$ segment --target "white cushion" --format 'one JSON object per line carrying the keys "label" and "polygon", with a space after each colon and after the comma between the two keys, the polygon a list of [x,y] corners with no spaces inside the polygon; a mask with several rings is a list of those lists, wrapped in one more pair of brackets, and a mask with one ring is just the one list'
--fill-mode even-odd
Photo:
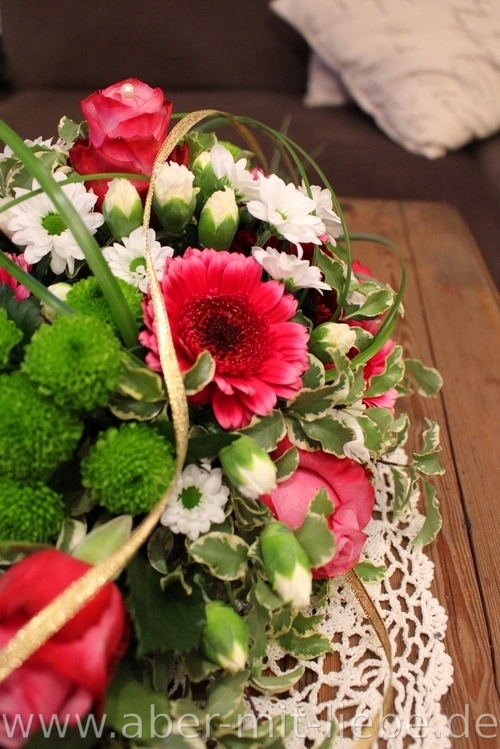
{"label": "white cushion", "polygon": [[307,91],[304,97],[304,101],[305,105],[310,107],[336,105],[337,106],[342,105],[351,100],[339,74],[335,72],[325,64],[319,56],[312,52],[309,59],[307,83]]}
{"label": "white cushion", "polygon": [[[369,113],[389,136],[409,150],[433,158],[444,155],[447,150],[458,148],[477,137],[486,137],[500,129],[500,0],[271,0],[271,8],[299,31],[322,61],[332,70],[334,85],[338,74],[350,94],[363,109]],[[323,75],[320,96],[310,89],[307,102],[326,104],[324,92],[328,87]],[[332,103],[339,103],[334,93]]]}

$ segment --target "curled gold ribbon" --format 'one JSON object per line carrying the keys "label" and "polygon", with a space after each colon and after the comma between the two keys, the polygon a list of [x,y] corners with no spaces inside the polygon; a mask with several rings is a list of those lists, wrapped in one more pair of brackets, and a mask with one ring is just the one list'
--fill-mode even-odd
{"label": "curled gold ribbon", "polygon": [[[0,682],[5,679],[49,639],[55,634],[93,598],[105,584],[114,579],[125,567],[155,528],[172,494],[183,466],[187,449],[189,426],[187,403],[182,376],[178,366],[163,296],[153,265],[148,240],[148,236],[154,187],[159,170],[175,147],[193,126],[208,116],[225,113],[208,109],[192,112],[179,121],[166,138],[155,160],[145,204],[143,226],[147,277],[153,306],[155,326],[160,360],[170,402],[176,442],[176,472],[170,486],[157,504],[123,544],[102,562],[91,568],[21,628],[0,652]],[[384,698],[384,714],[389,711],[392,701],[392,659],[391,646],[387,630],[372,600],[355,572],[351,570],[344,576],[380,641],[389,664],[390,677]],[[380,727],[380,718],[378,713],[373,720],[373,726],[362,730],[363,736],[354,744],[353,749],[366,749],[372,746]]]}

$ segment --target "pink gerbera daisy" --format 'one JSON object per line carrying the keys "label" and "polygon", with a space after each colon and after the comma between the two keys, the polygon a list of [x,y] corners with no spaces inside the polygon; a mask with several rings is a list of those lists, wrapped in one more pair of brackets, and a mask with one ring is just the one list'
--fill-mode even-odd
{"label": "pink gerbera daisy", "polygon": [[[264,416],[274,408],[278,397],[288,398],[302,388],[301,376],[307,367],[307,350],[308,334],[306,328],[290,320],[297,308],[297,300],[277,281],[261,282],[262,268],[254,258],[210,249],[201,250],[189,248],[183,256],[168,260],[167,271],[161,284],[180,368],[183,372],[192,367],[201,351],[208,350],[215,359],[216,369],[213,381],[192,400],[197,404],[211,403],[216,420],[224,429],[237,429],[248,425],[253,415]],[[156,338],[154,330],[152,305],[150,299],[145,306],[145,322],[148,330],[141,333],[140,342],[151,350],[145,359],[152,369],[160,371]]]}

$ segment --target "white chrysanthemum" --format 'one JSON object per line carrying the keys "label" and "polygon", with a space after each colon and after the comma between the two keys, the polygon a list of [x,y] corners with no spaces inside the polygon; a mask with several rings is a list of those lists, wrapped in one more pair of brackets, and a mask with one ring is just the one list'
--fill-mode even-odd
{"label": "white chrysanthemum", "polygon": [[284,252],[280,252],[273,248],[268,248],[252,247],[252,253],[255,258],[272,278],[284,282],[292,291],[303,288],[314,288],[321,292],[321,290],[331,290],[330,286],[321,280],[321,272],[319,268],[311,265],[309,261],[301,259],[296,256]]}
{"label": "white chrysanthemum", "polygon": [[221,144],[215,144],[212,148],[210,152],[211,165],[215,175],[219,179],[225,178],[230,186],[235,192],[238,201],[242,200],[246,202],[253,199],[257,199],[259,195],[259,183],[246,168],[246,159],[242,158],[235,162],[233,156],[229,150]]}
{"label": "white chrysanthemum", "polygon": [[[148,285],[146,271],[145,252],[143,227],[133,230],[129,236],[122,239],[122,243],[116,243],[103,249],[103,255],[108,263],[113,274],[117,277],[140,289],[143,293],[147,293]],[[148,242],[154,267],[158,280],[162,281],[166,259],[173,256],[173,249],[168,246],[161,246],[157,239],[154,229],[148,229]]]}
{"label": "white chrysanthemum", "polygon": [[[310,187],[312,198],[316,204],[316,214],[322,220],[331,243],[335,245],[335,238],[340,236],[343,232],[342,225],[339,217],[333,209],[333,203],[331,194],[328,189],[322,189],[320,186],[312,185]],[[304,184],[302,184],[301,191],[304,195],[308,194]]]}
{"label": "white chrysanthemum", "polygon": [[204,464],[200,467],[195,464],[190,464],[183,470],[176,489],[176,494],[170,501],[160,520],[161,524],[170,528],[172,532],[185,534],[191,540],[196,540],[200,534],[208,532],[212,523],[222,523],[225,518],[224,508],[229,496],[229,488],[222,483],[222,471],[219,467],[212,469],[209,464]]}
{"label": "white chrysanthemum", "polygon": [[[12,240],[16,245],[25,246],[24,257],[29,264],[35,264],[50,252],[51,258],[50,268],[57,274],[61,274],[67,267],[70,273],[74,272],[74,260],[84,260],[84,254],[63,219],[59,214],[49,198],[44,192],[26,200],[8,210],[12,217],[7,227],[12,234]],[[86,191],[82,183],[63,184],[62,190],[78,212],[89,231],[93,234],[104,221],[102,214],[92,211],[98,196]],[[56,181],[64,181],[68,177],[62,172],[56,172],[53,176]],[[22,188],[15,188],[16,198],[32,191]],[[37,190],[40,186],[34,179],[32,189]]]}
{"label": "white chrysanthemum", "polygon": [[321,219],[313,213],[316,208],[316,202],[304,194],[291,183],[287,184],[276,175],[272,174],[268,177],[261,177],[259,181],[259,199],[250,201],[247,206],[250,214],[272,226],[279,234],[292,243],[300,247],[300,243],[308,243],[321,244],[320,237],[326,233],[325,225]]}
{"label": "white chrysanthemum", "polygon": [[[60,138],[53,145],[53,138],[45,139],[38,137],[35,139],[25,139],[24,144],[31,148],[34,146],[41,146],[42,148],[47,148],[53,151],[67,155],[67,147],[64,141]],[[9,158],[17,158],[14,153],[14,152],[10,146],[6,145],[4,149],[0,154],[0,161]]]}

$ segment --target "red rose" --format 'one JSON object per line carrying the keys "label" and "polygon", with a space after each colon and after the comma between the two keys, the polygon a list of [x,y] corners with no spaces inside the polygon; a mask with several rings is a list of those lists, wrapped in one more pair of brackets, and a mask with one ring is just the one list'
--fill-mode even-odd
{"label": "red rose", "polygon": [[[376,375],[380,375],[386,369],[386,361],[395,348],[395,341],[392,339],[388,339],[374,356],[373,356],[363,365],[363,377],[368,389],[370,385],[371,378]],[[394,413],[395,403],[398,397],[398,392],[396,388],[391,388],[383,394],[376,396],[362,398],[362,402],[368,407],[383,407],[388,409]],[[360,327],[375,336],[381,324],[380,319],[358,321],[352,320],[347,321],[351,327]]]}
{"label": "red rose", "polygon": [[[166,101],[161,88],[153,88],[131,77],[102,90],[98,90],[82,101],[81,107],[89,127],[89,138],[78,140],[70,150],[70,159],[75,170],[81,175],[103,172],[135,173],[145,175],[150,175],[155,158],[165,138],[170,120],[172,105],[170,101]],[[98,197],[97,208],[100,208],[107,189],[107,180],[90,182],[87,187],[92,187]],[[145,191],[149,183],[137,180],[133,184],[140,190]]]}
{"label": "red rose", "polygon": [[[276,518],[294,529],[302,524],[310,502],[321,488],[325,488],[334,505],[334,511],[328,520],[329,527],[335,537],[336,551],[332,560],[323,566],[312,570],[315,578],[334,577],[342,574],[357,564],[367,536],[363,530],[371,519],[374,503],[374,488],[370,482],[366,469],[349,458],[340,458],[322,451],[309,452],[298,448],[299,458],[298,467],[292,476],[279,484],[271,494],[262,496],[261,500],[269,507]],[[293,445],[286,437],[281,441],[272,457],[277,458]]]}
{"label": "red rose", "polygon": [[[102,710],[105,691],[112,675],[114,667],[124,648],[126,637],[126,614],[121,595],[116,585],[109,583],[66,625],[5,680],[0,685],[0,746],[9,749],[16,749],[28,741],[28,737],[23,735],[23,725],[31,735],[41,727],[41,716],[47,726],[56,714],[62,725],[69,714],[68,725],[75,725],[77,716],[83,716],[92,709]],[[33,554],[10,568],[0,580],[0,648],[4,646],[23,625],[89,569],[89,565],[54,549],[49,549]]]}

